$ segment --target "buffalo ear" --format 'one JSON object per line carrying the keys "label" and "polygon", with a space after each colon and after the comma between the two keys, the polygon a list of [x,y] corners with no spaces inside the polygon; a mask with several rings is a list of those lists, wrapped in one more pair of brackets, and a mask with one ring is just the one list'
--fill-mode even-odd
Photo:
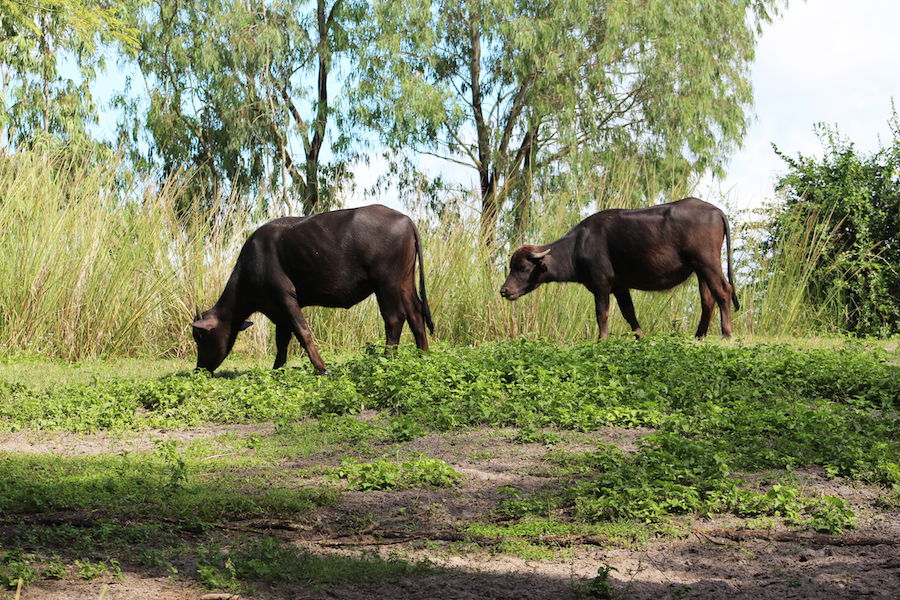
{"label": "buffalo ear", "polygon": [[217,325],[218,321],[215,317],[211,316],[202,319],[198,319],[191,323],[191,326],[196,329],[200,329],[210,331]]}
{"label": "buffalo ear", "polygon": [[248,328],[252,325],[253,325],[253,322],[248,321],[244,321],[240,327],[239,331],[242,331]]}

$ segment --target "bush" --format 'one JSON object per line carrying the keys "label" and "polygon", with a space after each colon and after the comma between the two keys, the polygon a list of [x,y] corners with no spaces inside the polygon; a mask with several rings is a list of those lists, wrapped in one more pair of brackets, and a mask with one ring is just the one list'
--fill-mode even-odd
{"label": "bush", "polygon": [[806,283],[809,301],[819,305],[836,299],[841,311],[839,326],[853,334],[886,336],[900,332],[900,193],[900,121],[895,110],[889,122],[894,136],[893,144],[869,156],[859,154],[852,143],[840,137],[836,130],[820,124],[816,127],[826,152],[822,158],[799,156],[794,160],[778,152],[791,169],[780,181],[777,187],[785,193],[785,204],[772,219],[769,244],[776,257],[787,255],[791,251],[789,239],[812,222],[820,233],[831,238],[826,248],[815,256],[814,274]]}

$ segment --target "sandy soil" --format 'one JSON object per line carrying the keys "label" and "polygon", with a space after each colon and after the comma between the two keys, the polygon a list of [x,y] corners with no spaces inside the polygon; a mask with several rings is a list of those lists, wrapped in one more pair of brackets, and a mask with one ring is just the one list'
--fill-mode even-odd
{"label": "sandy soil", "polygon": [[[544,541],[559,548],[552,560],[526,560],[490,551],[497,540],[480,540],[483,550],[461,543],[460,528],[466,521],[483,520],[501,497],[500,486],[513,486],[526,492],[554,484],[543,463],[548,449],[542,445],[512,443],[510,432],[476,431],[456,436],[429,435],[408,444],[405,450],[445,460],[466,477],[454,490],[408,490],[393,492],[347,492],[337,505],[321,509],[302,523],[246,522],[229,524],[236,530],[265,532],[315,552],[359,555],[361,550],[413,560],[425,558],[453,569],[451,573],[370,586],[338,585],[323,589],[259,584],[253,598],[277,600],[324,599],[372,600],[435,599],[450,600],[546,598],[555,599],[581,598],[601,567],[612,567],[609,577],[615,598],[632,599],[690,598],[706,600],[728,598],[762,600],[794,598],[827,600],[900,597],[900,514],[877,509],[875,502],[885,490],[825,478],[815,471],[803,473],[809,493],[817,491],[849,501],[858,515],[858,528],[839,537],[784,530],[743,531],[737,519],[722,517],[680,521],[685,537],[652,539],[639,548],[574,537]],[[124,580],[43,581],[26,588],[21,600],[107,600],[151,598],[165,600],[216,600],[230,596],[213,594],[184,579],[155,577],[123,563]],[[129,439],[71,435],[0,434],[0,451],[79,454],[132,452],[153,449],[153,437],[185,441],[230,432],[240,435],[265,435],[273,430],[268,426],[237,426],[147,434]],[[626,451],[633,451],[644,431],[608,430],[557,445],[569,451],[588,450],[599,441],[616,444]],[[285,469],[302,468],[317,460],[337,462],[325,451],[309,462],[284,464]]]}

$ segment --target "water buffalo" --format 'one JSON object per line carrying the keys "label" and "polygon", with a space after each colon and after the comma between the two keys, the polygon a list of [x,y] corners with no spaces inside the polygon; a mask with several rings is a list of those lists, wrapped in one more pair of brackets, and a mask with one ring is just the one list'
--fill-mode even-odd
{"label": "water buffalo", "polygon": [[[732,334],[731,301],[737,311],[739,304],[733,286],[730,234],[727,218],[721,210],[696,198],[686,198],[678,201],[649,208],[604,210],[586,218],[560,239],[544,246],[525,245],[515,250],[510,259],[510,272],[499,293],[512,302],[544,283],[556,281],[583,283],[594,295],[600,339],[608,337],[609,294],[613,293],[625,318],[638,339],[644,335],[636,317],[629,289],[654,291],[670,289],[686,280],[692,272],[698,276],[702,310],[696,337],[704,337],[708,330],[715,303],[720,307],[722,335],[727,338]],[[726,241],[728,274],[726,280],[721,267],[722,239]]]}
{"label": "water buffalo", "polygon": [[[433,324],[425,289],[421,241],[418,230],[410,218],[385,206],[374,205],[353,209],[338,210],[307,217],[284,217],[264,224],[247,238],[221,296],[212,308],[194,317],[193,335],[198,347],[197,369],[205,369],[212,373],[232,350],[238,332],[253,324],[244,320],[256,311],[263,313],[275,324],[277,354],[273,368],[280,368],[286,363],[288,343],[295,335],[318,373],[326,370],[301,309],[311,305],[349,308],[375,293],[385,325],[387,351],[392,352],[398,345],[404,321],[408,321],[419,349],[428,351],[425,323],[433,334]],[[417,258],[420,266],[419,297],[416,292],[415,272]]]}

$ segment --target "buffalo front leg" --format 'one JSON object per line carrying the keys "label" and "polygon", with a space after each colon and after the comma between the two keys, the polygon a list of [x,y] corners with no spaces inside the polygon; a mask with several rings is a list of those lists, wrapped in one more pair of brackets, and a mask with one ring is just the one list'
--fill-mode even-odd
{"label": "buffalo front leg", "polygon": [[619,307],[624,317],[631,327],[637,339],[641,339],[644,334],[636,318],[635,310],[629,290],[627,289],[616,290],[613,292],[616,298]]}
{"label": "buffalo front leg", "polygon": [[595,293],[595,305],[596,317],[599,330],[599,339],[605,339],[609,338],[608,320],[609,314],[609,292],[604,292],[602,293]]}

